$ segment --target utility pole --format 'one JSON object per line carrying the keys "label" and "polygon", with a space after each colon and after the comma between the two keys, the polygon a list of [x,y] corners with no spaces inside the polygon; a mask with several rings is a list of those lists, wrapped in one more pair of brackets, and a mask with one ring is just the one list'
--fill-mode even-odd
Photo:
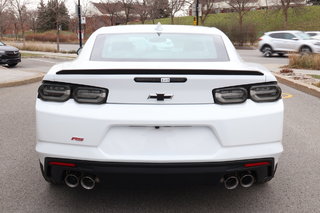
{"label": "utility pole", "polygon": [[79,27],[79,43],[81,49],[82,47],[82,31],[81,16],[81,9],[80,0],[78,0],[78,9],[77,7],[78,11]]}
{"label": "utility pole", "polygon": [[199,21],[199,0],[196,0],[196,25],[198,25]]}

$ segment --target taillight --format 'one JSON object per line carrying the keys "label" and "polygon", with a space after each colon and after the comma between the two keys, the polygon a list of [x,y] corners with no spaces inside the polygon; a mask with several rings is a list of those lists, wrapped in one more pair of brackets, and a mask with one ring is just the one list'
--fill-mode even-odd
{"label": "taillight", "polygon": [[38,98],[44,101],[64,102],[72,98],[78,103],[82,103],[99,104],[106,103],[108,92],[108,90],[103,88],[99,88],[88,86],[79,85],[55,82],[45,82],[38,88]]}
{"label": "taillight", "polygon": [[259,39],[258,37],[258,41],[259,41],[263,40],[261,36]]}
{"label": "taillight", "polygon": [[246,101],[248,95],[246,89],[241,87],[236,87],[232,88],[218,89],[214,91],[214,99],[216,103],[223,104],[229,104],[242,103]]}
{"label": "taillight", "polygon": [[106,101],[107,95],[107,91],[106,89],[98,88],[83,87],[79,87],[75,89],[73,93],[73,98],[74,98],[76,102],[81,103],[96,103],[94,104],[105,103]]}
{"label": "taillight", "polygon": [[39,98],[46,101],[51,101],[62,102],[66,101],[70,98],[71,92],[71,88],[69,85],[59,84],[47,83],[45,83],[41,85],[38,90]]}
{"label": "taillight", "polygon": [[274,85],[256,85],[251,87],[250,90],[250,96],[253,101],[258,102],[271,102],[280,99],[281,95],[281,89],[278,85],[272,84]]}
{"label": "taillight", "polygon": [[213,90],[213,94],[214,102],[218,104],[230,104],[243,103],[248,99],[250,99],[256,102],[270,102],[279,100],[281,97],[281,89],[277,84],[272,82],[273,83],[268,83],[252,85],[244,85],[232,87],[222,88],[217,89]]}

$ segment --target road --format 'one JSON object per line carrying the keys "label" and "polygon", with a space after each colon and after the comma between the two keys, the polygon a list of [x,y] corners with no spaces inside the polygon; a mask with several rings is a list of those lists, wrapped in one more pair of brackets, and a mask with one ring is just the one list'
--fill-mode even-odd
{"label": "road", "polygon": [[68,61],[71,59],[62,59],[44,58],[22,58],[22,62],[18,64],[15,68],[11,68],[14,69],[15,69],[23,71],[27,71],[44,72],[46,73],[54,64],[59,63],[66,61]]}
{"label": "road", "polygon": [[[35,100],[39,83],[27,85],[0,89],[0,184],[0,212],[149,212],[252,212],[319,212],[320,206],[320,175],[319,171],[320,165],[320,145],[319,141],[320,99],[282,85],[283,92],[293,94],[292,98],[284,99],[285,109],[284,134],[284,147],[285,151],[282,155],[276,177],[270,182],[263,185],[255,185],[248,189],[241,188],[231,191],[226,190],[222,187],[197,185],[177,186],[178,185],[140,186],[132,185],[100,186],[91,191],[86,191],[79,188],[71,189],[64,186],[51,186],[44,181],[40,173],[35,146]],[[42,65],[48,68],[52,64],[46,63]]]}

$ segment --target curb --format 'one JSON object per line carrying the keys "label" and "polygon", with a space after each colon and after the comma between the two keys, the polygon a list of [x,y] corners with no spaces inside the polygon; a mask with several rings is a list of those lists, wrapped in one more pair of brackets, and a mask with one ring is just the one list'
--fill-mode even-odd
{"label": "curb", "polygon": [[320,88],[319,88],[315,86],[300,82],[296,80],[291,79],[287,77],[285,77],[276,73],[273,73],[276,78],[277,78],[278,82],[279,82],[293,88],[306,93],[314,96],[320,98]]}
{"label": "curb", "polygon": [[0,82],[0,88],[9,87],[11,87],[23,85],[37,82],[42,80],[45,74],[39,73],[38,72],[37,76],[23,79],[21,80],[12,81],[8,82]]}

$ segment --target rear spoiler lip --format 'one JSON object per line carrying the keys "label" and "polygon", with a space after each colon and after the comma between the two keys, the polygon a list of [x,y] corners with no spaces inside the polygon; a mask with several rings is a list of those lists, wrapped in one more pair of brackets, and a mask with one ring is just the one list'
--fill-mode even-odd
{"label": "rear spoiler lip", "polygon": [[259,71],[241,70],[177,70],[171,69],[173,70],[165,69],[90,69],[86,70],[79,69],[75,70],[62,70],[57,72],[56,74],[59,75],[242,75],[259,76],[263,76],[264,74],[265,73]]}

